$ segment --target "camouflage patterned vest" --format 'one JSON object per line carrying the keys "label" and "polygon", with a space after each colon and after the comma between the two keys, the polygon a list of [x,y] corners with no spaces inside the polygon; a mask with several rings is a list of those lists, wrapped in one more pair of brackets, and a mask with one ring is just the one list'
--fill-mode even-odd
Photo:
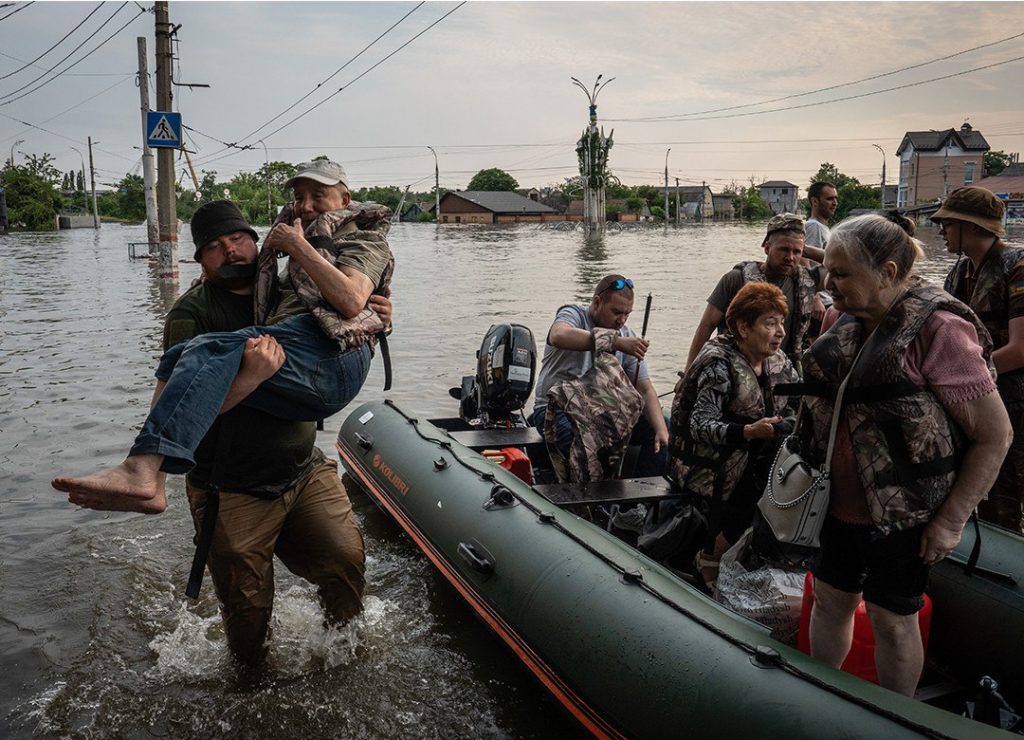
{"label": "camouflage patterned vest", "polygon": [[[323,213],[305,229],[305,237],[328,262],[336,265],[336,259],[346,249],[358,249],[361,241],[387,244],[386,237],[390,227],[391,209],[375,203],[358,203],[352,200],[346,208]],[[298,264],[296,260],[288,260],[288,275],[294,291],[304,307],[315,317],[325,334],[338,342],[340,349],[347,350],[374,340],[385,328],[375,312],[366,307],[354,318],[345,318],[325,300],[313,280]],[[254,294],[256,325],[265,324],[275,306],[278,296],[277,254],[264,243],[257,258],[257,275]],[[394,259],[392,255],[374,292],[386,296],[394,271]],[[292,203],[282,209],[274,223],[293,223]]]}
{"label": "camouflage patterned vest", "polygon": [[[968,306],[917,278],[911,278],[911,287],[894,304],[868,339],[861,359],[852,370],[844,401],[845,417],[872,522],[885,533],[905,529],[928,521],[947,497],[955,480],[963,450],[963,434],[930,389],[913,384],[903,367],[906,352],[934,311],[942,309],[975,324],[990,371],[991,343],[987,332]],[[835,391],[852,366],[864,336],[863,321],[845,314],[804,354],[804,404],[812,423],[802,425],[803,446],[813,464],[820,464],[826,449]]]}
{"label": "camouflage patterned vest", "polygon": [[[976,281],[972,296],[967,296],[965,282],[970,263],[969,259],[961,259],[950,271],[945,280],[945,288],[950,294],[969,305],[990,333],[994,349],[999,349],[1009,342],[1009,281],[1015,266],[1024,259],[1024,247],[1004,247],[995,249],[984,259],[976,276]],[[1017,411],[1024,410],[1024,368],[997,376],[997,384],[1001,397],[1008,408]]]}
{"label": "camouflage patterned vest", "polygon": [[[723,376],[727,376],[731,390],[727,408],[723,409],[723,421],[745,424],[773,415],[786,406],[788,399],[784,397],[764,398],[758,379],[747,359],[737,347],[731,333],[725,333],[709,340],[676,385],[669,426],[670,438],[667,476],[677,487],[705,496],[712,496],[718,473],[722,500],[728,500],[747,466],[748,446],[713,445],[694,439],[690,427],[690,415],[698,394],[698,377],[707,368],[717,365]],[[798,381],[797,373],[782,350],[766,360],[764,371],[768,374],[768,387]]]}
{"label": "camouflage patterned vest", "polygon": [[[811,322],[814,297],[818,290],[810,269],[803,267],[799,267],[795,276],[794,299],[795,305],[789,306],[792,317],[792,330],[793,330],[791,359],[797,362],[802,352],[809,346],[808,332]],[[764,269],[764,262],[746,261],[738,264],[733,268],[741,271],[744,285],[751,282],[769,282]]]}
{"label": "camouflage patterned vest", "polygon": [[[592,331],[594,338],[593,365],[580,377],[558,383],[548,390],[545,415],[544,434],[552,462],[560,481],[595,481],[613,478],[618,474],[625,449],[644,406],[643,398],[626,375],[615,354],[614,341],[619,335],[618,330],[595,327]],[[574,433],[567,460],[562,459],[556,445],[555,414],[560,409],[570,420]]]}

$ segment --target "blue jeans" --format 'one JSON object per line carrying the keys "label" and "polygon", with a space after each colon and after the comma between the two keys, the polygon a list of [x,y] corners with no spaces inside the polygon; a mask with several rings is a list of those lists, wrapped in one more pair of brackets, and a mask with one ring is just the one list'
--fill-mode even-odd
{"label": "blue jeans", "polygon": [[186,473],[194,466],[193,452],[216,418],[240,367],[246,340],[261,335],[274,336],[283,348],[287,359],[278,371],[241,402],[246,405],[284,419],[295,421],[316,421],[335,413],[343,408],[358,394],[367,376],[370,363],[369,345],[341,352],[337,343],[325,335],[313,315],[303,314],[271,326],[250,327],[234,332],[214,332],[201,335],[169,349],[161,359],[155,376],[166,384],[128,455],[159,454],[166,456],[161,470],[170,473]]}
{"label": "blue jeans", "polygon": [[[652,477],[664,475],[666,468],[668,450],[663,448],[656,454],[654,450],[655,432],[645,417],[641,415],[633,430],[628,444],[641,447],[634,471],[635,477]],[[559,410],[555,410],[555,426],[556,448],[567,460],[574,435],[572,424],[568,416]],[[543,436],[546,408],[535,409],[530,421]]]}

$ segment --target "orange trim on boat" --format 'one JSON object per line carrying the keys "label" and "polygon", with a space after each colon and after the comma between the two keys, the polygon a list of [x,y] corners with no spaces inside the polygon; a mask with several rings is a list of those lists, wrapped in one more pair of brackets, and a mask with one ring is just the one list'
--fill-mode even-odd
{"label": "orange trim on boat", "polygon": [[621,732],[616,730],[550,668],[497,612],[479,596],[470,583],[448,564],[447,559],[419,529],[404,511],[395,506],[384,491],[368,473],[360,460],[348,452],[342,445],[340,441],[336,441],[336,449],[351,470],[355,471],[364,486],[379,504],[385,508],[483,620],[496,632],[555,697],[583,726],[587,731],[600,738],[624,738]]}

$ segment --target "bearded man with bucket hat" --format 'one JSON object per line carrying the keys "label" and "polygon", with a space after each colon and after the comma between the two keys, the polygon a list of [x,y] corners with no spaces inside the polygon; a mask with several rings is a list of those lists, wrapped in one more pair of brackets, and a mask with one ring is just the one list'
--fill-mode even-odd
{"label": "bearded man with bucket hat", "polygon": [[997,371],[997,387],[1009,414],[1014,434],[1013,443],[1001,467],[999,476],[988,496],[978,507],[980,518],[1024,534],[1024,247],[1012,247],[1003,242],[1005,205],[989,190],[975,185],[954,189],[930,220],[938,224],[948,251],[960,257],[945,279],[945,290],[972,308],[991,335],[994,349],[992,359]]}
{"label": "bearded man with bucket hat", "polygon": [[[165,507],[164,472],[195,472],[187,484],[199,545],[187,594],[197,596],[204,565],[209,564],[222,605],[229,646],[236,658],[249,665],[262,661],[273,599],[273,559],[275,552],[290,570],[316,584],[329,619],[341,623],[360,611],[363,585],[363,545],[335,469],[315,448],[315,430],[310,422],[342,407],[361,389],[369,363],[368,336],[390,323],[390,302],[370,292],[387,293],[393,261],[385,239],[390,211],[380,205],[351,203],[343,168],[332,162],[306,164],[290,182],[297,198],[279,217],[257,258],[255,233],[234,204],[222,200],[199,208],[191,225],[204,280],[178,300],[168,318],[153,410],[126,462],[88,477],[54,479],[54,487],[69,493],[69,501],[87,508],[161,513]],[[277,250],[291,255],[287,278],[279,280],[276,273]],[[228,423],[224,417],[240,403],[247,410]]]}

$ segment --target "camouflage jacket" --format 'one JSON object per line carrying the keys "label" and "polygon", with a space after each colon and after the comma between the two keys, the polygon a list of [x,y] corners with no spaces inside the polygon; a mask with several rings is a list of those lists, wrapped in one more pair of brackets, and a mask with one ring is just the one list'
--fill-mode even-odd
{"label": "camouflage jacket", "polygon": [[[792,317],[792,360],[799,361],[800,354],[810,345],[808,331],[811,323],[814,298],[818,291],[818,287],[810,270],[800,266],[794,276],[794,305],[789,306]],[[752,282],[768,282],[763,262],[748,261],[737,264],[734,268],[740,270],[745,284]]]}
{"label": "camouflage jacket", "polygon": [[[574,432],[568,460],[568,479],[581,482],[608,479],[617,475],[625,448],[643,408],[643,399],[623,370],[616,357],[613,345],[618,332],[612,329],[594,328],[593,332],[595,345],[592,367],[581,377],[556,384],[548,392],[548,402],[545,413],[544,436],[550,450],[555,450],[555,412],[560,409],[571,421]],[[552,460],[557,466],[564,461]]]}
{"label": "camouflage jacket", "polygon": [[[327,261],[339,267],[338,258],[350,251],[362,249],[365,242],[385,242],[390,226],[391,209],[377,204],[351,202],[347,208],[323,213],[305,230],[305,237]],[[288,278],[300,302],[318,321],[325,334],[338,342],[342,350],[360,346],[385,329],[377,314],[366,307],[355,317],[346,319],[326,301],[310,276],[293,260],[288,261]],[[257,324],[265,324],[276,306],[278,294],[278,273],[276,252],[264,243],[258,256],[255,296],[255,314]],[[379,283],[375,288],[374,293],[385,293],[390,283],[394,269],[394,259],[392,255]],[[274,224],[294,222],[293,211],[290,203],[282,210]]]}
{"label": "camouflage jacket", "polygon": [[[748,463],[748,444],[729,435],[730,424],[748,424],[770,415],[792,416],[788,397],[775,395],[764,396],[757,376],[729,333],[710,339],[677,383],[670,418],[668,477],[679,488],[705,496],[712,496],[716,482],[720,484],[722,499],[727,501],[741,478]],[[786,355],[780,350],[764,362],[768,388],[797,381],[799,376]]]}
{"label": "camouflage jacket", "polygon": [[835,393],[846,374],[851,373],[844,399],[844,422],[848,428],[861,481],[873,523],[886,534],[927,522],[950,494],[964,450],[964,435],[929,388],[915,385],[907,375],[903,361],[908,349],[930,316],[941,308],[974,324],[992,375],[990,337],[971,309],[942,290],[914,278],[910,289],[895,303],[868,338],[861,360],[850,371],[864,337],[863,321],[845,314],[804,354],[804,410],[812,423],[801,425],[802,444],[812,464],[820,465],[826,451]]}
{"label": "camouflage jacket", "polygon": [[[1024,285],[1010,285],[1014,270],[1024,259],[1024,248],[1020,247],[993,248],[980,265],[972,295],[967,295],[966,280],[971,260],[962,259],[951,269],[945,280],[945,290],[969,306],[977,315],[991,335],[994,350],[1006,345],[1009,340],[1009,302],[1011,291],[1024,291]],[[1024,368],[998,376],[997,383],[1001,398],[1011,411],[1024,411]]]}

